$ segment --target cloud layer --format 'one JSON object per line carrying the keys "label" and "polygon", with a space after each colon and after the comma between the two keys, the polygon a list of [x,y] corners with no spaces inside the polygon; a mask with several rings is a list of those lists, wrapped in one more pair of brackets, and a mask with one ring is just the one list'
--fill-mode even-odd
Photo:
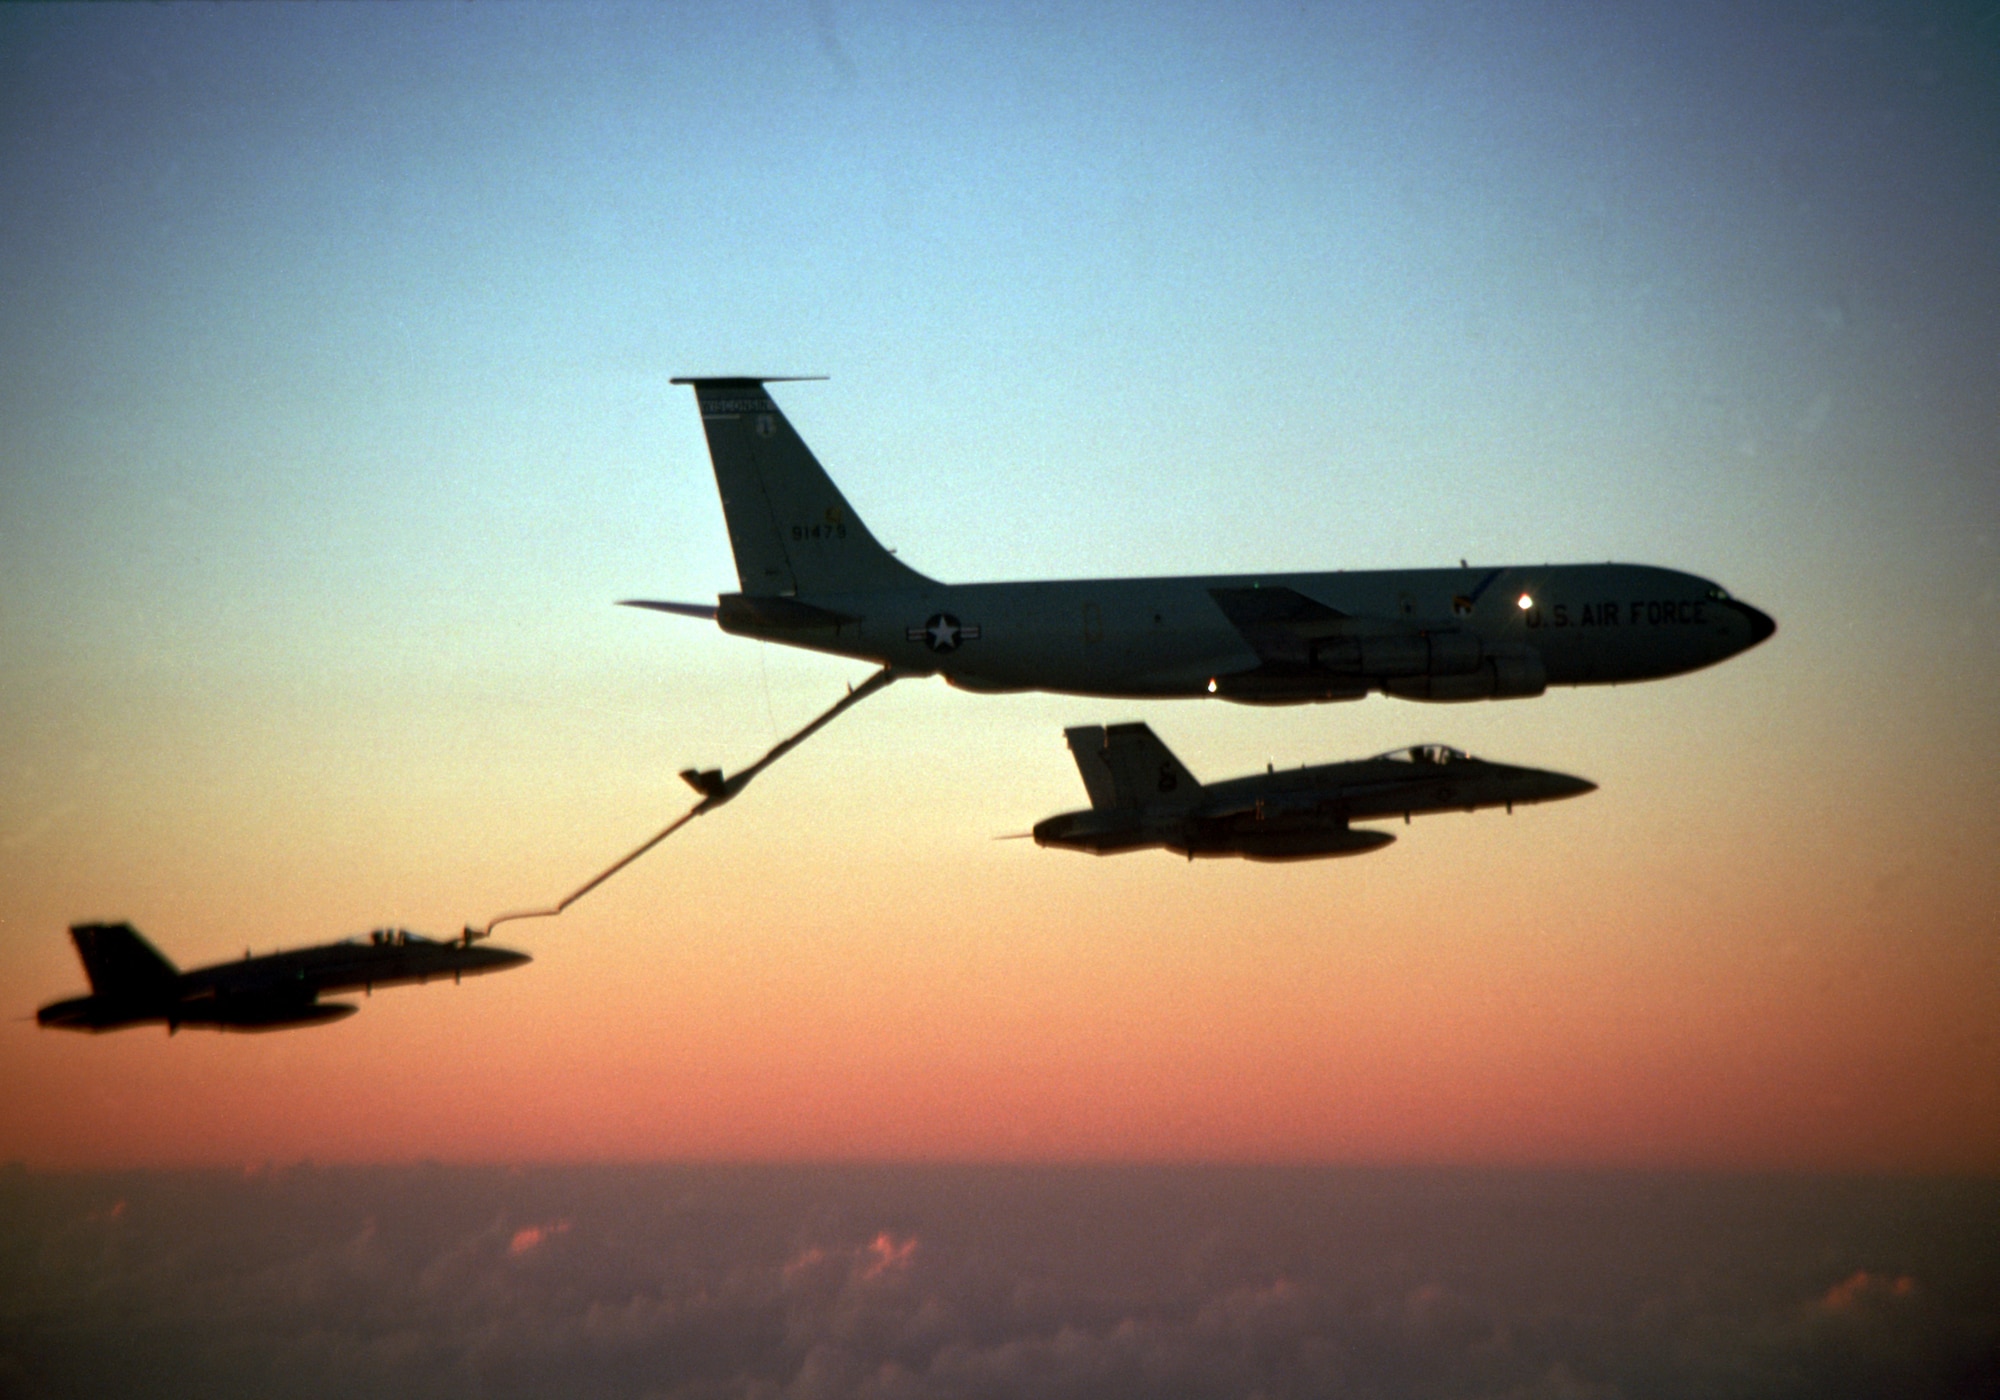
{"label": "cloud layer", "polygon": [[8,1175],[0,1183],[0,1394],[30,1396],[99,1394],[708,1397],[1543,1396],[1982,1394],[2000,1378],[2000,1188],[1992,1184],[1666,1176],[1269,1169],[682,1168],[305,1170],[245,1174]]}

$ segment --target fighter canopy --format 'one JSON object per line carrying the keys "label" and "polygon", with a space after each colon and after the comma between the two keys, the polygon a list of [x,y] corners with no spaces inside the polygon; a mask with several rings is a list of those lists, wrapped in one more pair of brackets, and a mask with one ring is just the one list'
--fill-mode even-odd
{"label": "fighter canopy", "polygon": [[1455,761],[1460,762],[1471,761],[1468,753],[1442,744],[1422,744],[1389,751],[1377,756],[1382,761],[1441,766]]}

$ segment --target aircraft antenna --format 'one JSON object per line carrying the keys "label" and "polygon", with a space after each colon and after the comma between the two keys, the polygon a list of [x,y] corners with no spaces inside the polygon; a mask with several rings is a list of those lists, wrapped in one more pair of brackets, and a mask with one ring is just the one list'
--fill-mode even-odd
{"label": "aircraft antenna", "polygon": [[732,800],[762,771],[849,708],[899,678],[893,667],[885,666],[857,687],[851,686],[839,701],[792,735],[778,742],[751,766],[726,779],[720,769],[683,771],[680,776],[704,795],[700,801],[660,831],[550,907],[504,913],[490,920],[482,929],[466,925],[461,940],[466,946],[489,935],[502,923],[526,919],[554,917],[657,846],[688,822]]}

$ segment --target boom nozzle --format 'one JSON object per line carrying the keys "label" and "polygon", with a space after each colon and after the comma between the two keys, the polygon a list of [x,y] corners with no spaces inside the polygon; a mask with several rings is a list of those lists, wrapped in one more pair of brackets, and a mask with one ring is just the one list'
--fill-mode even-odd
{"label": "boom nozzle", "polygon": [[693,767],[680,771],[679,776],[698,792],[711,799],[716,799],[722,796],[728,786],[721,769],[698,770]]}

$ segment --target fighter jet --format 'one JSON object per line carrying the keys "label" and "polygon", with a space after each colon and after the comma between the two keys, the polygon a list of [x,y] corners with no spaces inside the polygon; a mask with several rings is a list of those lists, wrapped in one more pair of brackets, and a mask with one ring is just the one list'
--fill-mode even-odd
{"label": "fighter jet", "polygon": [[1361,760],[1273,771],[1203,786],[1143,723],[1072,727],[1064,731],[1093,807],[1048,818],[1032,828],[1036,843],[1105,855],[1160,846],[1188,857],[1238,856],[1259,862],[1361,854],[1393,842],[1390,832],[1349,827],[1352,821],[1439,812],[1552,801],[1594,791],[1595,783],[1559,773],[1487,762],[1441,744],[1416,745]]}
{"label": "fighter jet", "polygon": [[73,925],[70,932],[92,988],[92,995],[51,1003],[37,1012],[41,1026],[98,1032],[163,1021],[170,1034],[185,1026],[230,1031],[263,1031],[327,1023],[355,1013],[353,1003],[318,1001],[322,992],[370,991],[376,986],[467,976],[510,968],[530,961],[528,954],[456,940],[438,941],[401,929],[377,930],[366,937],[269,954],[181,972],[127,923]]}
{"label": "fighter jet", "polygon": [[1039,690],[1106,697],[1211,696],[1259,705],[1355,699],[1376,691],[1422,702],[1538,697],[1549,686],[1629,683],[1684,673],[1722,661],[1772,636],[1773,619],[1706,579],[1670,569],[1631,564],[1509,565],[1417,570],[946,584],[920,574],[877,542],[766,391],[770,378],[678,378],[695,390],[742,590],[708,604],[629,600],[627,605],[710,619],[730,633],[876,662],[900,675],[941,675],[953,685],[977,691]]}

